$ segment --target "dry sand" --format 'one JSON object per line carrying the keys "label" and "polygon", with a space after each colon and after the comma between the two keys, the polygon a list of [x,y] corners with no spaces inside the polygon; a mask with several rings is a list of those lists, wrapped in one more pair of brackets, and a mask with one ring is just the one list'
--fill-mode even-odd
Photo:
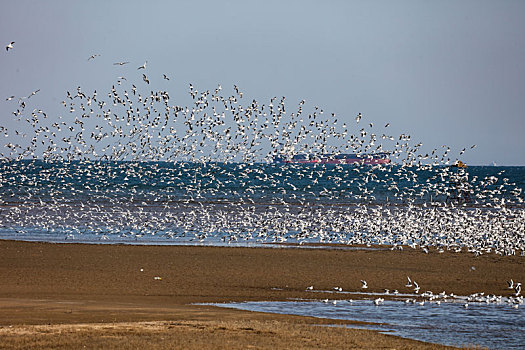
{"label": "dry sand", "polygon": [[360,291],[360,279],[366,279],[371,292],[397,289],[401,292],[409,290],[405,286],[407,275],[418,281],[422,292],[427,290],[465,295],[477,292],[511,295],[506,286],[506,279],[525,280],[524,257],[504,257],[493,254],[477,256],[467,253],[439,253],[433,250],[428,254],[407,247],[404,251],[376,250],[235,248],[211,247],[60,244],[0,241],[0,348],[61,348],[65,349],[80,348],[167,348],[201,349],[206,348],[287,348],[291,349],[310,348],[371,348],[435,349],[444,347],[346,327],[323,327],[328,324],[352,325],[348,322],[303,317],[257,313],[190,304],[197,303],[259,300],[286,300],[290,298],[336,298],[335,294],[311,293],[305,291],[307,286],[328,290],[336,286],[348,291]]}

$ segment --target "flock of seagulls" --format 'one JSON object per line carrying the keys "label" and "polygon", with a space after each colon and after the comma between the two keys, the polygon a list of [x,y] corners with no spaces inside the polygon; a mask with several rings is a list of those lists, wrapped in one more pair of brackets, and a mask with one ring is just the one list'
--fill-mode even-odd
{"label": "flock of seagulls", "polygon": [[[15,129],[0,126],[0,136],[8,141],[0,150],[0,226],[24,234],[36,229],[63,235],[69,240],[92,232],[103,239],[118,237],[137,239],[156,236],[184,241],[233,243],[238,242],[324,242],[357,245],[386,245],[393,249],[419,248],[426,252],[467,251],[477,254],[525,255],[525,214],[522,191],[501,172],[493,175],[473,175],[465,168],[451,167],[458,159],[446,144],[426,153],[408,134],[394,135],[389,133],[390,123],[377,127],[360,112],[354,117],[339,117],[303,100],[291,108],[285,98],[272,97],[266,103],[248,98],[235,84],[230,92],[219,84],[215,89],[200,91],[189,83],[189,105],[178,104],[167,91],[150,89],[155,80],[146,61],[138,68],[125,71],[107,91],[87,91],[80,86],[67,93],[61,103],[64,109],[63,114],[51,116],[29,100],[39,89],[24,97],[8,96],[5,103],[14,104]],[[394,164],[372,166],[271,164],[273,157],[282,154],[354,153],[360,155],[387,152]],[[130,61],[113,62],[120,75]],[[164,73],[159,79],[170,80]],[[44,162],[28,162],[37,158]],[[88,61],[101,55],[93,54]]]}
{"label": "flock of seagulls", "polygon": [[[460,296],[443,291],[439,293],[435,293],[431,291],[427,291],[420,293],[420,286],[407,276],[409,283],[406,284],[404,289],[394,290],[384,289],[383,293],[371,292],[359,292],[345,291],[340,287],[335,287],[330,290],[316,290],[313,285],[307,287],[305,291],[318,293],[321,292],[326,293],[349,294],[357,294],[367,296],[378,296],[370,300],[377,306],[382,305],[386,298],[404,300],[406,304],[415,304],[423,306],[427,303],[431,303],[439,305],[443,302],[462,302],[464,307],[468,308],[470,304],[474,303],[486,305],[489,304],[507,304],[516,309],[524,303],[524,298],[521,294],[521,283],[514,284],[512,280],[508,282],[509,286],[508,288],[513,290],[512,294],[498,295],[488,294],[484,292],[480,292],[465,296]],[[361,280],[362,289],[368,288],[366,280]],[[329,298],[321,300],[326,303],[330,302]],[[337,303],[333,302],[334,306]]]}

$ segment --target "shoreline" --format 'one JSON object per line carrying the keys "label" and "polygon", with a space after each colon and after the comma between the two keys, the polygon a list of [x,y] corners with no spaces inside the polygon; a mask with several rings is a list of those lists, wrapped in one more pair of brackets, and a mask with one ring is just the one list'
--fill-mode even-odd
{"label": "shoreline", "polygon": [[[472,254],[430,251],[428,255],[419,250],[347,250],[324,248],[287,249],[236,247],[93,244],[62,244],[0,240],[0,338],[6,346],[29,342],[32,337],[49,345],[55,340],[49,335],[61,331],[60,340],[74,347],[85,339],[67,330],[81,327],[80,334],[104,340],[103,324],[137,345],[151,332],[160,333],[165,340],[152,343],[154,348],[182,347],[187,348],[217,347],[221,340],[231,348],[258,346],[262,348],[310,347],[303,339],[317,339],[314,348],[326,347],[373,348],[379,347],[424,348],[447,348],[442,346],[381,334],[376,331],[335,327],[321,327],[317,325],[352,325],[356,322],[285,315],[259,313],[193,304],[253,301],[281,301],[296,298],[315,299],[305,290],[312,284],[318,290],[329,290],[338,285],[346,291],[360,291],[361,279],[367,279],[370,292],[381,292],[385,289],[405,291],[406,276],[417,280],[423,292],[427,290],[465,295],[480,292],[505,296],[510,293],[506,287],[506,280],[525,280],[524,257],[486,254],[477,257]],[[318,292],[315,298],[345,299],[345,295]],[[195,341],[196,336],[206,340],[202,342]],[[124,338],[109,340],[118,343]],[[172,338],[174,333],[181,342]],[[31,343],[36,349],[39,343]]]}

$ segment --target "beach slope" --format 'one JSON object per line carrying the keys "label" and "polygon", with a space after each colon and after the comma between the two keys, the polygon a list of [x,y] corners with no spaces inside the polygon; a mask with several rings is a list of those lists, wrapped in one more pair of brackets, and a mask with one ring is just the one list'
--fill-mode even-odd
{"label": "beach slope", "polygon": [[193,304],[256,300],[287,300],[291,298],[338,298],[333,294],[307,292],[306,288],[313,284],[317,290],[329,290],[336,286],[346,291],[360,291],[361,279],[367,279],[369,291],[381,292],[385,289],[406,291],[407,276],[417,280],[422,289],[464,295],[481,292],[503,295],[509,294],[505,281],[511,277],[524,279],[523,257],[489,254],[477,256],[467,253],[438,252],[432,249],[427,255],[420,250],[350,250],[335,246],[329,249],[228,248],[220,247],[63,244],[0,241],[0,342],[3,348],[133,348],[144,347],[162,349],[243,348],[372,348],[435,349],[444,347],[382,334],[372,331],[347,328],[350,322],[304,317],[258,313]]}

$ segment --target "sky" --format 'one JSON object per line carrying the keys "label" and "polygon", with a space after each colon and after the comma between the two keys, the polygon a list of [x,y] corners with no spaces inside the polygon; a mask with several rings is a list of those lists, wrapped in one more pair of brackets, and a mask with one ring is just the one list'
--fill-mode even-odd
{"label": "sky", "polygon": [[[0,52],[0,126],[12,128],[18,126],[12,113],[17,107],[16,100],[6,101],[9,96],[27,96],[33,91],[40,90],[31,100],[32,106],[44,109],[52,119],[64,110],[60,104],[67,91],[98,89],[106,92],[121,74],[141,80],[136,68],[146,61],[152,87],[169,90],[171,99],[186,101],[189,82],[200,91],[214,88],[219,84],[230,89],[235,83],[248,97],[267,103],[272,96],[283,97],[293,106],[304,98],[310,107],[318,106],[337,115],[343,120],[352,120],[361,112],[365,121],[383,125],[390,122],[391,133],[409,135],[429,150],[446,145],[456,150],[468,148],[461,160],[472,165],[525,165],[525,1],[454,0],[450,1],[245,1],[31,1],[0,1],[0,44],[4,45]],[[15,40],[14,48],[7,52],[4,46]],[[128,66],[114,66],[118,61],[130,61]],[[171,81],[162,80],[162,74],[169,76]]]}

